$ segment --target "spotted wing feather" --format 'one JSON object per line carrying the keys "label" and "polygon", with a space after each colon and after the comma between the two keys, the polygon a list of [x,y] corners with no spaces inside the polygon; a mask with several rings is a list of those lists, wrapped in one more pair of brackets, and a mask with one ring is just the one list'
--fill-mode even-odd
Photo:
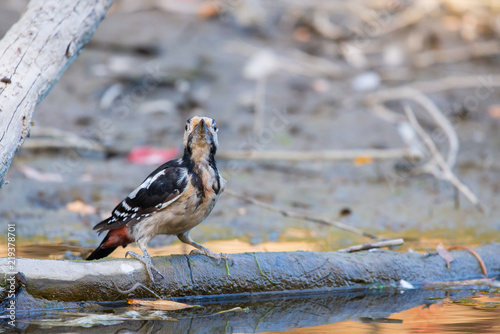
{"label": "spotted wing feather", "polygon": [[179,198],[187,187],[188,182],[186,168],[176,165],[176,161],[172,161],[161,166],[150,174],[146,179],[119,204],[115,208],[112,212],[112,216],[96,225],[93,230],[102,231],[118,228],[127,224],[134,224],[151,215],[160,210],[162,210]]}

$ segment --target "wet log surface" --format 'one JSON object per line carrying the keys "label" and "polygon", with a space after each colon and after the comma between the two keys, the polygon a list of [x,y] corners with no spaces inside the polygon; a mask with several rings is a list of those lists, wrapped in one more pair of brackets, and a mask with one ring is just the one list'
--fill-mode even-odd
{"label": "wet log surface", "polygon": [[[92,262],[24,259],[17,259],[17,270],[23,274],[27,281],[26,290],[30,295],[36,298],[69,302],[88,301],[113,301],[131,298],[155,298],[147,289],[139,288],[125,294],[119,291],[129,289],[139,282],[150,288],[163,297],[175,297],[193,301],[209,298],[215,299],[236,297],[240,299],[260,293],[282,294],[299,291],[342,290],[364,289],[374,285],[391,286],[402,279],[414,284],[433,282],[481,278],[484,276],[477,259],[469,252],[464,250],[451,251],[455,259],[448,270],[445,260],[436,254],[405,253],[382,250],[349,254],[332,252],[290,252],[233,254],[234,264],[228,271],[224,263],[218,264],[213,260],[201,255],[188,256],[178,255],[154,258],[153,263],[165,275],[164,279],[157,278],[157,287],[153,288],[142,263],[133,259],[106,259]],[[489,277],[500,277],[500,242],[475,248],[475,250],[484,261]],[[0,266],[6,271],[7,260],[3,257],[0,261]]]}

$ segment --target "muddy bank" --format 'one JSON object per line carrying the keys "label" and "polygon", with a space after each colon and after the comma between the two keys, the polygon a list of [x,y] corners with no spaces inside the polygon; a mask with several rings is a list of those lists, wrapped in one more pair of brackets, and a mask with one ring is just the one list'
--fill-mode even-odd
{"label": "muddy bank", "polygon": [[[417,284],[428,281],[444,281],[470,279],[484,277],[477,259],[467,251],[451,251],[455,259],[448,270],[444,259],[435,254],[403,253],[379,250],[379,251],[346,254],[331,252],[289,252],[233,254],[234,265],[228,268],[222,263],[218,265],[211,259],[198,255],[194,256],[178,255],[154,258],[153,263],[164,275],[166,279],[157,279],[156,293],[164,297],[186,297],[228,295],[244,295],[259,292],[278,292],[319,289],[329,290],[366,288],[372,285],[392,285],[402,279]],[[118,291],[130,289],[137,281],[153,289],[142,263],[132,259],[113,259],[89,262],[18,259],[17,268],[27,279],[26,291],[34,297],[62,301],[113,301],[131,298],[150,298],[154,296],[143,288],[138,288],[128,294]],[[484,262],[490,277],[500,276],[500,243],[479,247],[475,249]],[[5,269],[6,259],[2,258],[0,264]]]}

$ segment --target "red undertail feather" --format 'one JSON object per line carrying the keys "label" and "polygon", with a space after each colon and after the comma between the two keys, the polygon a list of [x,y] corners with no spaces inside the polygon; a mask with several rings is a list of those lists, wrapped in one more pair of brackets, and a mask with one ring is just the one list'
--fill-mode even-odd
{"label": "red undertail feather", "polygon": [[109,231],[106,236],[98,247],[86,260],[93,260],[100,259],[106,257],[113,252],[116,248],[120,246],[124,247],[135,241],[130,234],[126,226],[118,228]]}

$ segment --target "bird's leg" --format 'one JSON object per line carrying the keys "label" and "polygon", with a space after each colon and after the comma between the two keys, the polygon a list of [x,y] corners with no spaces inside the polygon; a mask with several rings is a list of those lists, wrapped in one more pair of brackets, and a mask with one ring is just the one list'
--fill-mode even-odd
{"label": "bird's leg", "polygon": [[125,257],[130,256],[142,262],[146,267],[148,273],[152,282],[153,282],[153,285],[156,285],[154,279],[153,270],[162,278],[164,278],[163,274],[152,264],[151,258],[147,251],[146,250],[146,246],[141,244],[142,243],[138,243],[138,244],[144,255],[145,256],[142,256],[132,251],[128,251],[125,256]]}
{"label": "bird's leg", "polygon": [[189,236],[190,231],[188,231],[177,235],[180,241],[184,243],[192,246],[196,248],[190,252],[191,255],[196,254],[202,254],[212,258],[216,259],[219,265],[222,259],[223,259],[229,263],[232,266],[234,262],[231,257],[224,253],[218,254],[211,251],[207,248],[197,243],[191,239],[190,234]]}

